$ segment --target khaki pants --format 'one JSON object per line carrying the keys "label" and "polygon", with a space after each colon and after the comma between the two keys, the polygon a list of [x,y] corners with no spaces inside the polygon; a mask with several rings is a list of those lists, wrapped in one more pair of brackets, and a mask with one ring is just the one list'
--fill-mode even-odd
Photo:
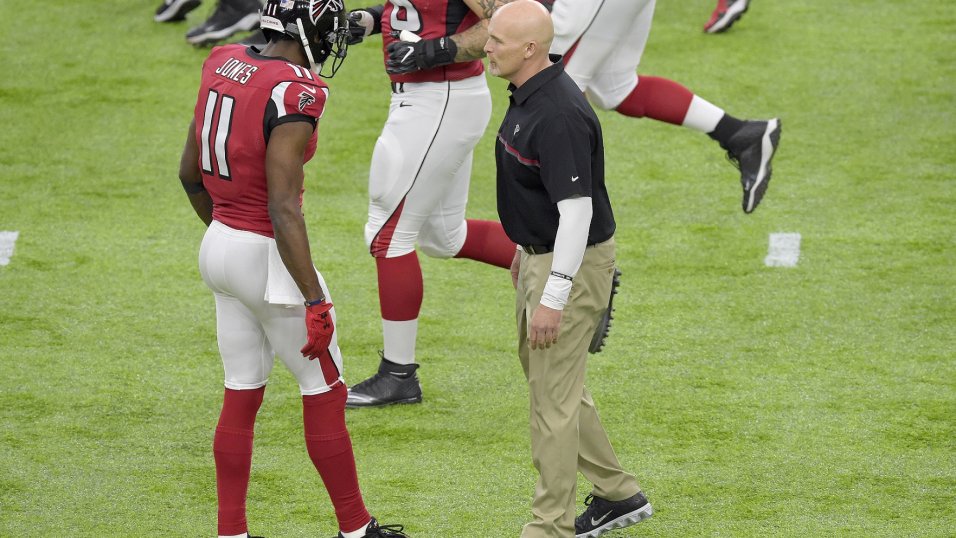
{"label": "khaki pants", "polygon": [[529,345],[528,329],[532,315],[539,302],[551,269],[552,254],[532,255],[522,253],[517,289],[516,312],[519,341],[519,357],[529,384],[531,445],[533,462],[539,474],[532,505],[533,521],[524,526],[521,538],[561,538],[574,536],[574,526],[577,470],[594,485],[593,494],[611,500],[623,500],[641,490],[634,476],[622,469],[597,414],[593,401],[584,384],[588,346],[610,295],[615,261],[614,238],[587,249],[581,268],[574,279],[571,295],[562,315],[557,343],[546,349],[532,350]]}

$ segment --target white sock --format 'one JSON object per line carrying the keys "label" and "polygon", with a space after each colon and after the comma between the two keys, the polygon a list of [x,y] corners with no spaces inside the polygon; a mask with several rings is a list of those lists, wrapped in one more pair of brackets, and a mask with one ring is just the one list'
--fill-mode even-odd
{"label": "white sock", "polygon": [[366,536],[367,527],[371,520],[365,524],[358,529],[350,532],[340,531],[343,537],[344,538],[362,538]]}
{"label": "white sock", "polygon": [[388,360],[395,363],[404,365],[413,364],[415,361],[415,354],[418,319],[403,321],[391,321],[383,319],[384,356]]}
{"label": "white sock", "polygon": [[724,116],[724,111],[720,108],[701,98],[695,94],[687,112],[682,125],[689,128],[705,133],[710,133],[715,129],[720,120]]}

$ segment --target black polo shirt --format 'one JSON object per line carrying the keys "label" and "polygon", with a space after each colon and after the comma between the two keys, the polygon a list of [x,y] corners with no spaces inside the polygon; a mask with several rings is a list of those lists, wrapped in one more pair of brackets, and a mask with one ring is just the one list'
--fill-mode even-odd
{"label": "black polo shirt", "polygon": [[498,132],[496,146],[497,182],[497,205],[500,220],[508,237],[519,245],[540,245],[553,248],[559,220],[557,202],[575,196],[592,197],[593,214],[588,237],[588,245],[602,242],[610,238],[615,230],[615,223],[605,184],[603,138],[599,120],[588,102],[556,57],[552,56],[553,65],[535,75],[518,88],[510,84],[510,105]]}

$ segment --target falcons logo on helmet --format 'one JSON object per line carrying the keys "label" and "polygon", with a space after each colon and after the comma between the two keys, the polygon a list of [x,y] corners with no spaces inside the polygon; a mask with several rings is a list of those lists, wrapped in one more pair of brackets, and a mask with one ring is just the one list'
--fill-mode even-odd
{"label": "falcons logo on helmet", "polygon": [[325,12],[326,10],[331,9],[337,12],[345,10],[343,0],[311,0],[310,5],[310,15],[313,24],[317,24],[318,21]]}
{"label": "falcons logo on helmet", "polygon": [[299,99],[298,108],[301,113],[305,108],[312,104],[316,102],[315,96],[307,92],[304,91],[299,94]]}

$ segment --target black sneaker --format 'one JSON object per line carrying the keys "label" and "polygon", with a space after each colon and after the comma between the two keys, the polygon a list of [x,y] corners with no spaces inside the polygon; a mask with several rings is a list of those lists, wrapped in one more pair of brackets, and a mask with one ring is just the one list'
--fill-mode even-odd
{"label": "black sneaker", "polygon": [[767,121],[748,121],[731,137],[726,146],[728,159],[740,170],[743,193],[742,208],[745,213],[753,212],[766,192],[772,173],[771,162],[779,143],[782,125],[778,118]]}
{"label": "black sneaker", "polygon": [[749,0],[719,0],[717,5],[710,18],[704,27],[705,33],[720,33],[729,29],[747,10],[749,6]]}
{"label": "black sneaker", "polygon": [[349,388],[346,406],[352,408],[382,406],[391,404],[410,403],[420,403],[422,399],[422,391],[416,371],[419,364],[401,365],[389,361],[382,356],[379,371],[371,377]]}
{"label": "black sneaker", "polygon": [[618,289],[620,282],[621,271],[615,267],[612,282],[612,287],[607,307],[593,335],[588,351],[593,354],[599,352],[603,349],[606,339],[610,332],[611,322],[613,319],[613,302],[614,296],[618,293]]}
{"label": "black sneaker", "polygon": [[[400,538],[409,538],[408,535],[404,534],[402,525],[394,525],[380,526],[373,516],[365,531],[364,538],[387,538],[391,537]],[[339,532],[336,538],[343,538],[343,534]]]}
{"label": "black sneaker", "polygon": [[262,51],[268,43],[268,41],[263,32],[260,30],[249,35],[238,42],[240,44],[253,47],[258,51]]}
{"label": "black sneaker", "polygon": [[628,527],[651,517],[653,513],[652,506],[641,491],[627,499],[619,501],[611,501],[589,494],[584,503],[587,507],[583,513],[575,519],[575,538],[595,538],[613,529]]}
{"label": "black sneaker", "polygon": [[211,16],[203,23],[189,30],[186,34],[186,41],[194,45],[208,45],[227,38],[238,32],[256,29],[260,22],[259,11],[261,6],[256,0],[220,0]]}
{"label": "black sneaker", "polygon": [[159,22],[176,22],[185,20],[186,14],[196,8],[201,4],[200,0],[165,0],[157,9],[154,16],[154,21]]}

